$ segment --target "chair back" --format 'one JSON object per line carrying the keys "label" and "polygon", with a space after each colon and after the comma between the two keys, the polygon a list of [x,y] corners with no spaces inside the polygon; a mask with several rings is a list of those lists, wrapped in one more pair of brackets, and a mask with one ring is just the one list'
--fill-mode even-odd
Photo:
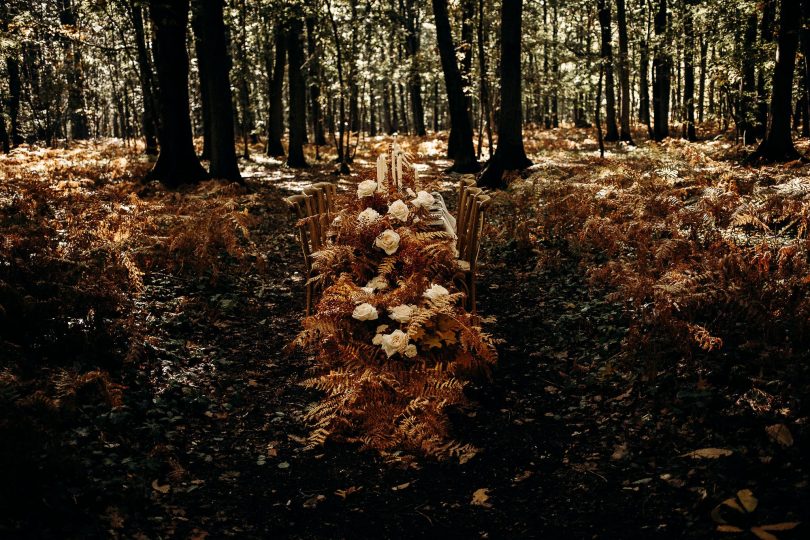
{"label": "chair back", "polygon": [[[322,245],[319,223],[315,219],[311,219],[304,223],[297,226],[299,237],[299,243],[301,247],[306,267],[307,273],[311,272],[312,264],[311,254],[321,249]],[[318,204],[311,195],[305,193],[288,197],[284,199],[294,217],[298,220],[309,218],[319,215],[316,209]]]}
{"label": "chair back", "polygon": [[460,231],[464,229],[464,218],[465,220],[464,212],[467,196],[467,189],[471,187],[475,187],[475,180],[471,179],[463,179],[459,182],[457,204],[456,226],[456,230]]}
{"label": "chair back", "polygon": [[312,188],[319,189],[322,193],[319,203],[319,212],[331,215],[335,210],[335,203],[337,195],[337,187],[335,184],[327,182],[320,182],[312,185]]}
{"label": "chair back", "polygon": [[469,237],[470,219],[474,212],[476,198],[482,194],[482,189],[475,187],[465,187],[462,205],[459,205],[457,223],[457,249],[459,253],[459,258],[463,260],[467,260],[466,254]]}
{"label": "chair back", "polygon": [[469,263],[471,272],[475,274],[482,236],[485,214],[491,203],[490,195],[480,194],[473,200],[471,214],[468,216],[465,247],[465,252],[461,258]]}

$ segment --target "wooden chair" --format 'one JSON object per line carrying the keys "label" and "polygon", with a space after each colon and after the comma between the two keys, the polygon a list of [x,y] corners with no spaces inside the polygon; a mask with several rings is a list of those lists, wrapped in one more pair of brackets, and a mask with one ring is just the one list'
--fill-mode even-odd
{"label": "wooden chair", "polygon": [[[297,225],[299,237],[299,243],[302,250],[305,266],[306,282],[305,286],[306,294],[306,316],[310,314],[312,308],[314,292],[314,285],[309,281],[313,277],[312,266],[312,254],[322,248],[323,242],[319,220],[310,219],[305,223]],[[317,202],[313,196],[306,194],[296,195],[284,199],[294,217],[298,221],[320,215],[317,211]]]}
{"label": "wooden chair", "polygon": [[475,179],[463,179],[459,182],[457,204],[456,227],[456,231],[463,230],[464,226],[464,221],[463,210],[465,207],[467,195],[467,189],[475,186]]}
{"label": "wooden chair", "polygon": [[465,202],[468,210],[465,215],[464,228],[458,230],[459,243],[464,247],[459,249],[459,258],[457,262],[459,270],[455,277],[455,281],[464,289],[467,294],[466,308],[472,313],[476,313],[476,281],[477,263],[480,247],[485,213],[492,201],[488,195],[482,194],[479,188],[468,188],[468,196]]}
{"label": "wooden chair", "polygon": [[483,192],[480,188],[468,186],[464,190],[463,196],[458,209],[458,216],[456,222],[457,246],[458,257],[463,259],[466,252],[468,238],[469,220],[473,213],[475,207],[474,202]]}

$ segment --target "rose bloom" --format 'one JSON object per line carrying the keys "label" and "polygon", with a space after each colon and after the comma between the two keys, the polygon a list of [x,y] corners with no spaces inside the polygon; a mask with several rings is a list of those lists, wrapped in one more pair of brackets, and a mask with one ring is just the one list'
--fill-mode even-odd
{"label": "rose bloom", "polygon": [[357,192],[358,198],[360,198],[372,196],[377,188],[377,183],[372,180],[366,180],[359,183],[357,188]]}
{"label": "rose bloom", "polygon": [[434,204],[435,198],[431,194],[426,191],[418,191],[416,198],[411,203],[416,207],[422,207],[427,208]]}
{"label": "rose bloom", "polygon": [[374,320],[378,319],[378,313],[375,307],[368,303],[364,303],[357,305],[352,314],[353,318],[361,321]]}
{"label": "rose bloom", "polygon": [[378,346],[382,345],[383,334],[379,333],[377,333],[372,340],[372,344]]}
{"label": "rose bloom", "polygon": [[404,352],[405,356],[409,358],[414,358],[417,354],[417,349],[415,344],[408,344]]}
{"label": "rose bloom", "polygon": [[430,300],[435,300],[441,297],[449,295],[449,291],[441,285],[435,284],[431,284],[431,287],[426,290],[422,295]]}
{"label": "rose bloom", "polygon": [[381,341],[381,345],[388,358],[397,353],[403,353],[406,351],[408,344],[408,335],[400,330],[395,330],[390,334],[383,334]]}
{"label": "rose bloom", "polygon": [[367,208],[358,215],[357,220],[362,224],[369,224],[374,222],[380,219],[381,215],[377,211],[372,208]]}
{"label": "rose bloom", "polygon": [[361,287],[361,290],[366,293],[369,294],[373,294],[374,292],[374,288],[370,287]]}
{"label": "rose bloom", "polygon": [[397,200],[389,206],[388,213],[389,214],[396,219],[403,222],[406,222],[409,214],[408,206],[401,200]]}
{"label": "rose bloom", "polygon": [[383,290],[388,288],[388,282],[381,276],[376,276],[366,284],[366,288],[370,288],[378,290]]}
{"label": "rose bloom", "polygon": [[407,323],[410,319],[412,315],[414,310],[414,306],[408,305],[400,305],[389,309],[389,317],[393,320],[400,323]]}
{"label": "rose bloom", "polygon": [[390,229],[387,229],[380,234],[376,239],[374,245],[384,250],[388,256],[396,252],[399,246],[400,236],[394,231]]}

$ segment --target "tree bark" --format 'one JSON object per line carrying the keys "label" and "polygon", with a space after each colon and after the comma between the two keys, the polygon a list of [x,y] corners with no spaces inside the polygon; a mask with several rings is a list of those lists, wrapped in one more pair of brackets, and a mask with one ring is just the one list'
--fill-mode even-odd
{"label": "tree bark", "polygon": [[705,89],[707,65],[708,42],[701,32],[700,43],[700,75],[699,86],[698,109],[698,122],[702,123],[704,120],[704,107]]}
{"label": "tree bark", "polygon": [[686,109],[686,121],[684,125],[684,137],[691,142],[697,140],[695,129],[694,85],[694,35],[692,6],[689,1],[684,4],[683,20],[685,41],[684,48],[684,87],[683,102]]}
{"label": "tree bark", "polygon": [[204,100],[203,109],[208,109],[208,127],[210,168],[209,172],[212,177],[242,182],[235,151],[234,119],[230,79],[231,60],[228,53],[223,16],[224,0],[195,0],[192,7],[198,58],[200,67],[206,65],[207,77],[203,78],[201,69],[201,95]]}
{"label": "tree bark", "polygon": [[654,124],[653,137],[656,141],[660,141],[669,136],[669,116],[670,92],[671,84],[670,79],[671,59],[666,49],[667,44],[663,42],[667,33],[667,0],[659,0],[658,10],[655,15],[654,27],[655,33],[661,42],[656,45],[653,66],[654,77],[653,90]]}
{"label": "tree bark", "polygon": [[187,0],[150,0],[150,16],[155,30],[155,57],[159,89],[160,113],[161,119],[159,132],[160,152],[156,163],[147,179],[157,179],[170,187],[176,187],[185,183],[194,183],[209,177],[201,165],[194,150],[189,110],[188,69],[189,62],[186,50],[186,29],[188,21],[189,4]]}
{"label": "tree bark", "polygon": [[[757,119],[754,137],[762,139],[764,137],[768,119],[768,97],[766,91],[766,81],[765,70],[761,65],[757,75]],[[764,45],[773,41],[773,35],[776,5],[775,0],[764,0],[761,10],[760,29],[760,43]],[[805,24],[808,22],[807,13],[805,13]],[[806,2],[802,2],[803,6],[808,4]]]}
{"label": "tree bark", "polygon": [[750,13],[747,19],[742,44],[742,62],[739,94],[735,117],[738,135],[746,141],[754,141],[753,129],[756,121],[754,106],[755,93],[755,50],[757,31],[757,13]]}
{"label": "tree bark", "polygon": [[418,55],[421,43],[420,42],[418,12],[414,0],[406,0],[405,5],[405,52],[408,59],[409,73],[408,84],[414,124],[414,133],[418,136],[426,136],[424,117],[424,108],[421,91],[422,83]]}
{"label": "tree bark", "polygon": [[505,170],[522,170],[533,164],[526,156],[522,135],[521,54],[521,32],[522,0],[503,0],[501,12],[501,100],[500,117],[498,123],[498,140],[496,152],[485,168],[478,181],[478,185],[495,188],[503,186],[502,176]]}
{"label": "tree bark", "polygon": [[451,126],[448,147],[448,156],[454,162],[450,170],[457,172],[475,172],[481,167],[475,158],[472,127],[463,88],[463,80],[456,59],[449,19],[447,4],[447,0],[431,0],[436,24],[437,42],[444,76],[449,108]]}
{"label": "tree bark", "polygon": [[621,93],[620,114],[620,140],[633,144],[630,128],[631,105],[630,102],[630,81],[628,47],[628,40],[626,16],[625,0],[616,0],[617,10],[617,19],[619,38],[619,73]]}
{"label": "tree bark", "polygon": [[323,123],[320,99],[321,93],[321,65],[319,56],[316,31],[316,18],[311,16],[306,18],[307,38],[307,46],[309,58],[308,62],[310,70],[310,102],[311,118],[314,141],[316,145],[327,145]]}
{"label": "tree bark", "polygon": [[285,34],[282,24],[276,23],[274,30],[274,58],[268,96],[269,104],[269,110],[266,155],[275,157],[284,156],[285,152],[282,142],[283,132],[283,104],[282,100],[286,57],[286,45]]}
{"label": "tree bark", "polygon": [[143,103],[142,126],[145,142],[145,154],[158,155],[157,136],[157,107],[155,99],[153,73],[146,44],[143,20],[143,14],[141,5],[133,1],[128,6],[133,26],[137,51],[138,74]]}
{"label": "tree bark", "polygon": [[610,142],[619,140],[619,135],[616,122],[615,97],[615,90],[613,72],[611,17],[610,7],[607,0],[597,0],[601,39],[601,59],[604,67],[605,81],[606,115],[606,131],[604,140]]}
{"label": "tree bark", "polygon": [[[70,135],[72,139],[80,140],[89,138],[89,132],[84,91],[84,81],[82,53],[78,43],[69,39],[65,39],[66,55],[68,98],[68,103],[70,126]],[[77,27],[77,20],[73,0],[58,0],[59,18],[60,24],[65,27],[69,27],[73,32]]]}
{"label": "tree bark", "polygon": [[[485,51],[485,7],[484,0],[479,0],[478,5],[477,45],[478,49],[480,98],[481,105],[482,131],[486,131],[487,137],[489,158],[493,155],[492,105],[491,101]],[[482,154],[481,145],[483,135],[479,131],[479,141],[477,159],[480,159]]]}
{"label": "tree bark", "polygon": [[302,72],[303,56],[302,43],[303,25],[300,18],[294,17],[289,24],[287,43],[288,59],[289,107],[289,143],[287,165],[295,168],[308,167],[303,151],[303,146],[306,133],[306,96],[305,83]]}
{"label": "tree bark", "polygon": [[795,160],[800,156],[792,142],[790,119],[792,99],[792,90],[797,51],[800,16],[799,2],[795,0],[781,0],[777,57],[774,72],[769,115],[766,136],[751,158],[770,162]]}

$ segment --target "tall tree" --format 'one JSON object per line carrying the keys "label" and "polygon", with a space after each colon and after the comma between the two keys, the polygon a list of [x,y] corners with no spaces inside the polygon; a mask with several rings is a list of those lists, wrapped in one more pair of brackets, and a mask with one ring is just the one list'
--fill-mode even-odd
{"label": "tall tree", "polygon": [[773,77],[770,108],[766,136],[751,158],[770,162],[775,161],[790,161],[800,157],[792,141],[790,118],[791,113],[793,80],[796,62],[801,11],[797,0],[780,0],[778,48]]}
{"label": "tall tree", "polygon": [[158,151],[157,143],[157,109],[154,92],[153,72],[146,44],[142,6],[134,0],[129,0],[126,5],[134,32],[137,51],[138,73],[138,79],[141,91],[143,104],[142,123],[142,128],[145,140],[145,154],[150,155],[157,155]]}
{"label": "tall tree", "polygon": [[521,36],[522,0],[503,0],[501,11],[501,49],[500,54],[501,76],[501,105],[498,126],[498,139],[496,151],[484,170],[478,181],[479,185],[490,187],[503,187],[502,175],[505,170],[514,170],[528,168],[532,163],[527,157],[524,147],[522,133],[521,56]]}
{"label": "tall tree", "polygon": [[316,18],[313,16],[308,16],[306,20],[307,38],[307,50],[309,58],[308,62],[310,75],[309,79],[311,120],[315,146],[328,144],[325,137],[321,107],[321,64],[319,56],[318,38],[316,32]]}
{"label": "tall tree", "polygon": [[[271,73],[268,96],[269,106],[268,128],[266,150],[266,154],[270,156],[285,156],[285,151],[282,143],[283,129],[283,89],[286,59],[286,39],[283,24],[277,23],[274,29],[274,59],[272,65],[272,70],[268,68],[268,73]],[[266,54],[267,63],[270,64],[270,55]]]}
{"label": "tall tree", "polygon": [[753,131],[756,121],[754,106],[755,93],[755,52],[757,32],[757,14],[753,11],[747,15],[741,47],[740,55],[742,60],[739,94],[736,110],[735,123],[737,128],[738,136],[749,142],[754,141]]}
{"label": "tall tree", "polygon": [[303,24],[300,17],[294,17],[290,20],[287,38],[288,62],[289,106],[289,143],[287,165],[291,167],[306,167],[307,163],[303,151],[303,146],[306,135],[306,87],[302,72],[303,58],[302,40],[303,36]]}
{"label": "tall tree", "polygon": [[479,170],[480,166],[475,157],[475,152],[473,144],[473,132],[466,100],[463,81],[458,65],[448,16],[447,0],[432,0],[433,9],[436,27],[437,41],[444,76],[447,95],[451,126],[448,144],[448,157],[453,160],[452,171],[459,172],[474,172]]}
{"label": "tall tree", "polygon": [[606,0],[597,0],[601,40],[601,60],[603,65],[605,77],[606,117],[606,133],[604,137],[604,141],[619,141],[619,135],[616,122],[615,93],[613,70],[612,45],[611,14],[610,6]]}
{"label": "tall tree", "polygon": [[207,120],[209,124],[207,134],[210,139],[209,151],[210,165],[209,173],[212,177],[242,182],[235,151],[234,118],[230,79],[231,60],[228,53],[223,15],[224,0],[193,0],[192,12],[195,20],[194,29],[200,67],[206,66],[207,77],[203,77],[200,69],[201,85],[206,91],[200,93],[204,100],[203,109],[208,109]]}
{"label": "tall tree", "polygon": [[664,41],[667,33],[667,0],[659,0],[658,9],[655,15],[654,24],[655,33],[659,41],[656,45],[653,63],[654,80],[653,85],[653,100],[654,118],[653,139],[660,141],[669,136],[669,106],[671,81],[670,76],[672,61],[667,49],[667,45]]}
{"label": "tall tree", "polygon": [[160,126],[159,133],[160,151],[157,162],[147,178],[159,180],[168,186],[175,187],[185,183],[193,183],[209,177],[201,165],[194,150],[189,110],[188,70],[189,62],[186,50],[186,28],[188,23],[189,7],[189,0],[150,0],[150,17],[154,28],[156,68],[159,86],[159,96]]}
{"label": "tall tree", "polygon": [[422,83],[419,59],[420,39],[418,14],[418,7],[415,0],[404,0],[405,22],[405,49],[409,67],[408,84],[411,105],[414,121],[414,133],[418,136],[426,136],[424,117],[424,109],[421,91]]}
{"label": "tall tree", "polygon": [[683,101],[686,108],[686,121],[684,124],[683,135],[688,141],[696,141],[695,122],[694,83],[694,48],[695,44],[693,22],[692,5],[690,1],[685,1],[683,8],[684,44],[684,88]]}
{"label": "tall tree", "polygon": [[630,130],[630,110],[631,106],[630,99],[630,71],[628,49],[628,39],[626,15],[625,0],[616,0],[617,12],[617,21],[619,37],[619,73],[621,94],[620,113],[620,140],[628,142],[632,144],[632,136]]}
{"label": "tall tree", "polygon": [[[89,134],[84,91],[85,84],[84,79],[84,68],[81,50],[78,41],[66,38],[65,43],[67,55],[67,70],[68,102],[70,126],[70,135],[72,139],[87,139]],[[59,18],[60,24],[69,32],[75,32],[77,28],[77,20],[76,7],[73,0],[58,0]]]}
{"label": "tall tree", "polygon": [[649,11],[648,0],[640,0],[641,6],[644,13],[644,19],[645,23],[639,45],[639,97],[638,120],[648,127],[650,138],[654,137],[650,125],[650,112],[649,73],[649,48],[650,34]]}

